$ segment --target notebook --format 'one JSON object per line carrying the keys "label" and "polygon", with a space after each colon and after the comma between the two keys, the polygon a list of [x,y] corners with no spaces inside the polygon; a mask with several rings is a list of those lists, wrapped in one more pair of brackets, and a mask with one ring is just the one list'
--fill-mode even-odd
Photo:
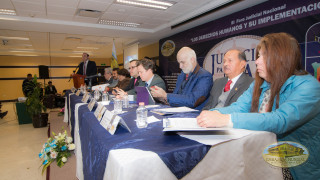
{"label": "notebook", "polygon": [[136,86],[135,89],[137,93],[137,102],[139,105],[139,102],[144,102],[146,106],[147,105],[154,105],[155,103],[155,101],[152,96],[148,88],[146,87],[140,86]]}

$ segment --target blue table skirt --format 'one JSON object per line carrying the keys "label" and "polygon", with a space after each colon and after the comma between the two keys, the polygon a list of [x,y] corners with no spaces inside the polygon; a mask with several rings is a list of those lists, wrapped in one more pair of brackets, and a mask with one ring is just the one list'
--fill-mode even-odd
{"label": "blue table skirt", "polygon": [[[140,129],[136,127],[136,116],[135,112],[136,108],[124,109],[127,112],[120,115],[125,121],[133,133],[129,133],[127,130],[120,126],[118,128],[115,135],[111,135],[101,126],[99,121],[95,117],[93,113],[95,111],[89,112],[88,106],[84,105],[79,107],[79,132],[81,141],[81,145],[83,162],[83,171],[85,179],[94,179],[96,180],[103,179],[104,174],[108,157],[109,151],[115,149],[120,149],[131,148],[155,152],[163,161],[175,176],[180,179],[192,170],[204,157],[211,147],[179,136],[174,133],[163,133],[162,121],[149,124],[147,128]],[[184,113],[182,114],[176,114],[169,117],[195,117],[200,113]],[[148,111],[148,116],[153,115],[159,119],[162,119],[162,116],[149,112]],[[106,106],[109,111],[113,110],[113,105]],[[71,103],[81,98],[76,96],[76,99],[71,98]]]}

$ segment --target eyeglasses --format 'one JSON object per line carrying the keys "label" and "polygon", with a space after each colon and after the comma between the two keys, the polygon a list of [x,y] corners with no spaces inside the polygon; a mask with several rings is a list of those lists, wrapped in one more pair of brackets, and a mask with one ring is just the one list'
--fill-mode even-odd
{"label": "eyeglasses", "polygon": [[129,67],[129,70],[136,68],[138,66],[131,66],[133,67]]}

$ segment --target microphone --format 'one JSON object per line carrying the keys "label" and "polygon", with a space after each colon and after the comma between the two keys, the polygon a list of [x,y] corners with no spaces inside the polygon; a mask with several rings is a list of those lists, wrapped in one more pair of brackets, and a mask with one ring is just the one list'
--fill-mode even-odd
{"label": "microphone", "polygon": [[79,68],[80,64],[79,64],[73,72],[74,74],[78,68]]}
{"label": "microphone", "polygon": [[86,76],[85,79],[89,79],[97,77],[101,77],[101,73],[98,73],[98,74],[90,76]]}
{"label": "microphone", "polygon": [[[80,64],[79,64],[73,72],[74,74],[78,68],[79,68]],[[68,81],[69,83],[72,77],[71,75]]]}

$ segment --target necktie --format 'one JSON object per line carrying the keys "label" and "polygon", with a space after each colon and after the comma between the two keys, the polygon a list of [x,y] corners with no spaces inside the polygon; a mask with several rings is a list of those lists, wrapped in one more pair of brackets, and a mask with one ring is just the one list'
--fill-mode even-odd
{"label": "necktie", "polygon": [[86,62],[84,62],[84,66],[83,75],[86,75]]}
{"label": "necktie", "polygon": [[136,77],[134,81],[134,87],[136,85],[137,79]]}
{"label": "necktie", "polygon": [[230,79],[225,86],[224,91],[225,92],[229,91],[230,89],[230,85],[232,82]]}

